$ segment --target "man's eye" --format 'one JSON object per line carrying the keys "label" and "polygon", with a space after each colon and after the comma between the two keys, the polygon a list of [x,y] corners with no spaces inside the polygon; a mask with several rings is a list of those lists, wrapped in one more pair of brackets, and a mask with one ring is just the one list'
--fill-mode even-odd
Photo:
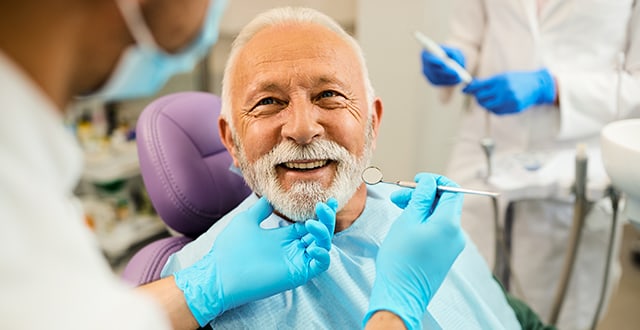
{"label": "man's eye", "polygon": [[266,97],[259,100],[247,113],[255,117],[259,117],[273,115],[281,111],[286,108],[288,103],[277,98],[273,97]]}
{"label": "man's eye", "polygon": [[269,98],[265,98],[260,100],[257,105],[259,106],[262,105],[271,105],[276,103],[274,99],[270,97]]}
{"label": "man's eye", "polygon": [[321,98],[326,98],[338,96],[337,92],[329,90],[325,91],[324,91],[318,96]]}

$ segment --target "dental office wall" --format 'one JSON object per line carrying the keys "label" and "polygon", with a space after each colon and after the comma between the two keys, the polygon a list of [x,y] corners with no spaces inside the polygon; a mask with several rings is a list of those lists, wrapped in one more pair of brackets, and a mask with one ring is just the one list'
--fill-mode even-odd
{"label": "dental office wall", "polygon": [[416,172],[425,171],[443,173],[446,167],[457,130],[457,125],[462,107],[462,97],[458,97],[446,106],[439,101],[436,90],[428,84],[423,76],[420,57],[421,48],[413,37],[413,32],[418,29],[437,42],[443,42],[448,34],[448,22],[452,9],[452,1],[420,0],[386,1],[381,0],[362,0],[357,3],[356,35],[364,50],[373,84],[385,107],[379,139],[374,161],[383,171],[388,180],[412,179]]}

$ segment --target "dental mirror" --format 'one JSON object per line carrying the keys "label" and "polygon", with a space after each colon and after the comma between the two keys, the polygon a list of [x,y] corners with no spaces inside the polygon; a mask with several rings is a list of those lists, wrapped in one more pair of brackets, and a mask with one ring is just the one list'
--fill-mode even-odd
{"label": "dental mirror", "polygon": [[378,183],[383,182],[383,176],[382,172],[378,167],[374,166],[369,166],[363,171],[361,176],[363,181],[367,184],[370,185],[374,185]]}
{"label": "dental mirror", "polygon": [[[417,185],[417,183],[412,181],[384,181],[382,171],[378,167],[374,166],[368,166],[362,173],[361,177],[364,182],[369,185],[374,185],[382,182],[410,188],[415,188]],[[437,189],[441,191],[454,192],[488,196],[491,197],[498,197],[500,193],[484,191],[467,189],[463,188],[446,186],[438,185]]]}

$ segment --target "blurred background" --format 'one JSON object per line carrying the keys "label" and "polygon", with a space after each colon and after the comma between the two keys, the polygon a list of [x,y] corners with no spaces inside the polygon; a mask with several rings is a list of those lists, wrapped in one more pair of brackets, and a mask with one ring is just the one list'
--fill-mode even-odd
{"label": "blurred background", "polygon": [[[388,1],[376,0],[229,0],[221,26],[219,39],[209,55],[194,71],[174,77],[159,94],[151,98],[110,104],[79,102],[73,104],[67,123],[74,130],[85,150],[86,170],[77,191],[87,211],[87,223],[96,231],[106,255],[117,272],[139,247],[149,241],[169,234],[155,213],[140,178],[135,145],[135,127],[137,118],[144,107],[152,100],[163,94],[188,90],[204,90],[220,95],[222,73],[233,39],[241,28],[257,14],[269,8],[287,5],[316,8],[334,18],[359,41],[364,51],[371,78],[377,95],[382,98],[385,110],[373,163],[382,169],[387,180],[410,180],[419,171],[443,173],[446,167],[464,100],[460,95],[447,105],[440,104],[434,89],[426,81],[421,72],[420,47],[413,37],[413,32],[418,29],[437,42],[443,42],[447,36],[449,18],[453,9],[451,1],[421,0]],[[623,277],[607,314],[598,329],[640,329],[640,313],[636,312],[640,303],[640,272],[633,261],[632,248],[638,233],[626,225],[621,256],[624,260]]]}

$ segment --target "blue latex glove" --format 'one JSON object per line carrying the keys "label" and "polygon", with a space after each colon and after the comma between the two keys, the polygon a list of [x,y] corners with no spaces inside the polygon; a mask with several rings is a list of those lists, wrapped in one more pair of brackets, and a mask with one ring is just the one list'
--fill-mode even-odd
{"label": "blue latex glove", "polygon": [[[446,65],[445,66],[444,62],[427,51],[423,50],[422,53],[422,68],[424,76],[434,85],[439,86],[452,86],[461,82],[461,79],[457,73]],[[463,67],[465,66],[465,57],[459,49],[440,45],[447,55]]]}
{"label": "blue latex glove", "polygon": [[454,262],[465,246],[465,237],[460,226],[460,219],[463,195],[459,193],[437,192],[436,185],[458,186],[443,176],[421,173],[414,179],[419,183],[416,189],[405,189],[394,192],[391,196],[391,200],[404,210],[391,227],[379,250],[376,261],[376,276],[369,304],[369,310],[364,320],[364,325],[376,311],[385,310],[392,312],[401,318],[408,329],[422,329],[421,323],[429,302],[440,286]]}
{"label": "blue latex glove", "polygon": [[462,92],[474,95],[477,101],[481,106],[494,113],[499,115],[519,113],[534,105],[550,104],[554,103],[556,96],[556,88],[554,79],[547,69],[542,69],[537,71],[517,72],[508,72],[485,79],[476,79],[464,88]]}
{"label": "blue latex glove", "polygon": [[316,208],[317,220],[308,220],[302,224],[298,222],[286,227],[271,229],[264,229],[259,226],[274,210],[267,200],[263,197],[252,207],[236,216],[217,238],[210,252],[193,265],[174,274],[176,284],[184,293],[188,306],[198,323],[203,326],[225,311],[248,302],[268,297],[274,294],[294,288],[303,284],[313,277],[327,270],[329,266],[329,252],[334,231],[337,202],[334,198],[325,203],[317,203]]}

